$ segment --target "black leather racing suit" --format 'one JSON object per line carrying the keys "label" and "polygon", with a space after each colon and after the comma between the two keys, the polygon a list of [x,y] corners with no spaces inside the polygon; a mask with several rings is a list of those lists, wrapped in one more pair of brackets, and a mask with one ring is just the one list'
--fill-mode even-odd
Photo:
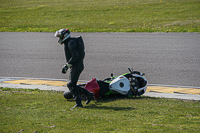
{"label": "black leather racing suit", "polygon": [[83,61],[85,56],[84,45],[83,41],[81,37],[71,37],[65,41],[64,44],[64,48],[65,52],[66,60],[68,64],[72,64],[72,66],[70,70],[70,74],[69,81],[67,85],[69,89],[73,94],[77,105],[80,105],[81,103],[80,93],[81,94],[85,94],[87,97],[89,94],[89,92],[85,89],[77,86],[77,82],[82,71],[83,71],[84,67],[84,63]]}

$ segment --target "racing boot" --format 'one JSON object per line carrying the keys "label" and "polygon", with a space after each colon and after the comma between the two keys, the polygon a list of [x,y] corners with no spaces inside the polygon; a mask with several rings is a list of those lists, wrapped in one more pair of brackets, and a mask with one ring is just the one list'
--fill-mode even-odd
{"label": "racing boot", "polygon": [[77,87],[80,93],[85,95],[87,98],[86,104],[89,104],[91,101],[94,95],[94,93],[90,92],[84,88],[77,86],[79,87]]}
{"label": "racing boot", "polygon": [[76,105],[73,107],[69,109],[73,109],[78,107],[81,107],[82,109],[83,106],[81,102],[81,99],[79,95],[76,95],[75,97]]}

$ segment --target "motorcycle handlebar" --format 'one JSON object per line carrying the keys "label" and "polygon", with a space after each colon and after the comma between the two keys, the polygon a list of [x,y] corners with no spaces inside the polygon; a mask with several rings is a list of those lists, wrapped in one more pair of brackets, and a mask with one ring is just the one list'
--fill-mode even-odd
{"label": "motorcycle handlebar", "polygon": [[129,68],[128,69],[132,75],[133,74],[135,73],[142,76],[146,75],[144,74],[146,73],[142,73],[137,71],[133,71],[133,67],[132,70]]}

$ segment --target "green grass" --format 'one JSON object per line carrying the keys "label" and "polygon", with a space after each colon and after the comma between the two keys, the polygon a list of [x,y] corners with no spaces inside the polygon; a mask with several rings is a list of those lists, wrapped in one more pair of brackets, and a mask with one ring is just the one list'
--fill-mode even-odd
{"label": "green grass", "polygon": [[200,32],[200,0],[0,0],[0,31],[33,32],[54,32],[61,28],[68,28],[74,32]]}
{"label": "green grass", "polygon": [[18,132],[31,133],[35,132],[62,133],[86,133],[93,132],[97,133],[108,132],[114,132],[118,133],[133,132],[137,133],[146,132],[158,133],[162,132],[169,133],[173,133],[177,132],[186,133],[190,132],[195,133],[200,133],[200,101],[188,101],[171,99],[157,98],[152,98],[143,96],[138,98],[108,98],[97,100],[93,100],[89,105],[85,105],[84,108],[80,108],[72,110],[68,109],[76,103],[72,100],[65,100],[62,95],[62,92],[50,91],[32,90],[0,88],[0,106],[1,104],[0,113],[0,132],[4,133],[11,132]]}

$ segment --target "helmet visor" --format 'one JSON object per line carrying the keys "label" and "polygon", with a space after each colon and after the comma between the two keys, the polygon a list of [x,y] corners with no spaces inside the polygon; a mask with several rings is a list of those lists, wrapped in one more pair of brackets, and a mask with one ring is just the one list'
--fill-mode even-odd
{"label": "helmet visor", "polygon": [[61,29],[57,31],[56,32],[54,35],[56,37],[62,37],[63,35],[62,36],[61,31],[64,29]]}

